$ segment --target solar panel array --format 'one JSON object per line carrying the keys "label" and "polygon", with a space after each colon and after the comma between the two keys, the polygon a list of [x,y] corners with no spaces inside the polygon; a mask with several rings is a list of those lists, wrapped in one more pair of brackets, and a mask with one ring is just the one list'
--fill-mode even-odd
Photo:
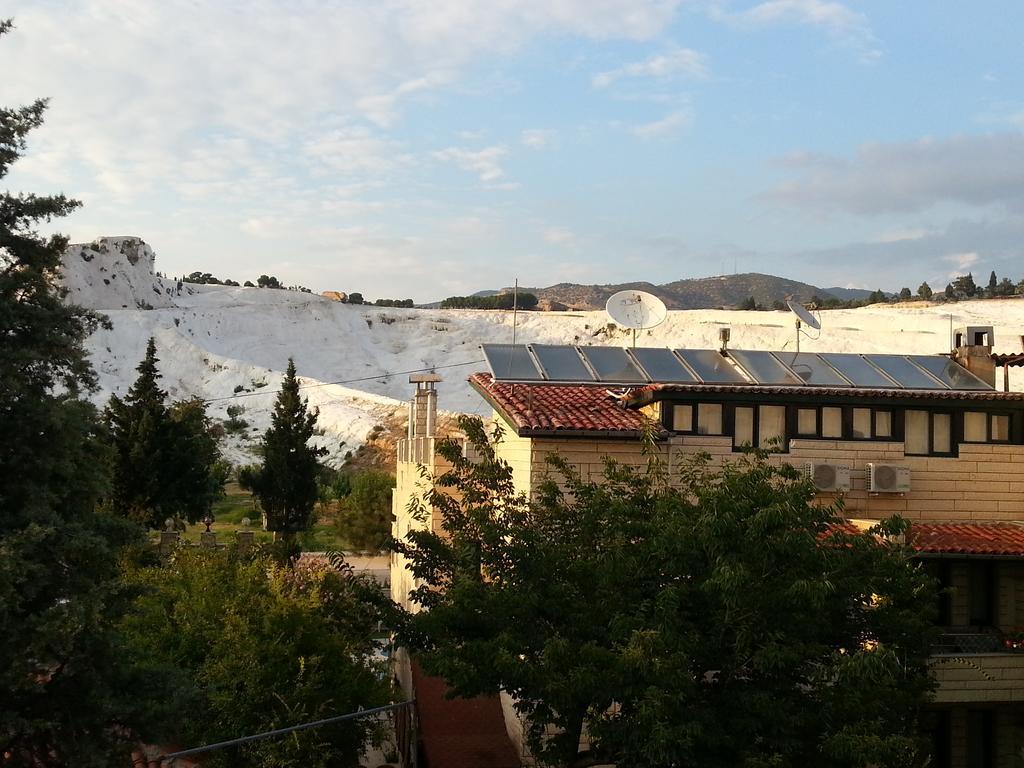
{"label": "solar panel array", "polygon": [[633,386],[651,383],[795,386],[933,390],[993,390],[991,386],[947,357],[939,355],[912,355],[787,352],[768,351],[608,347],[530,344],[482,344],[482,350],[495,381],[518,383],[549,383]]}

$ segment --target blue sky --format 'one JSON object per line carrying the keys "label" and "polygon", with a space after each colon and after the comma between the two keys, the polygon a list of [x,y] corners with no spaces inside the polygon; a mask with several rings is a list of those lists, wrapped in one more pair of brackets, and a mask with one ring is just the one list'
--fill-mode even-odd
{"label": "blue sky", "polygon": [[52,98],[46,124],[32,135],[28,154],[5,181],[11,189],[67,192],[86,205],[57,226],[78,242],[102,235],[139,234],[157,250],[158,268],[173,275],[200,269],[242,281],[269,272],[290,283],[421,301],[513,283],[667,281],[739,271],[766,272],[830,285],[915,289],[923,278],[939,288],[960,271],[1024,278],[1024,50],[1017,39],[1024,17],[1019,1],[901,3],[848,0],[373,0],[252,0],[7,0],[2,9],[18,26],[0,45],[1,102],[10,106],[42,95]]}

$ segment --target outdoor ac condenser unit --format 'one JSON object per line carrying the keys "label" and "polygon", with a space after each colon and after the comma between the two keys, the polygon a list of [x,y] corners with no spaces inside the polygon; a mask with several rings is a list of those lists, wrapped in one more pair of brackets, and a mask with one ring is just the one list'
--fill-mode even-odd
{"label": "outdoor ac condenser unit", "polygon": [[874,493],[905,493],[911,491],[911,475],[909,467],[891,464],[867,463],[866,470],[867,491]]}
{"label": "outdoor ac condenser unit", "polygon": [[849,465],[817,462],[806,462],[805,467],[805,473],[812,481],[817,491],[830,492],[842,492],[849,491],[851,486],[851,469]]}

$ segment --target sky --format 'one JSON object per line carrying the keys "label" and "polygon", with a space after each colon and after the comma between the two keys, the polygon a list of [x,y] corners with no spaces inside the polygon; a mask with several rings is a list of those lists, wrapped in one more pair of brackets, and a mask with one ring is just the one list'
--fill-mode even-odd
{"label": "sky", "polygon": [[763,272],[829,286],[916,290],[923,279],[939,290],[956,274],[1024,278],[1024,24],[1020,0],[910,3],[865,0],[0,0],[0,16],[14,17],[16,28],[0,40],[0,105],[50,98],[45,124],[30,135],[28,150],[0,187],[41,194],[62,191],[83,201],[83,208],[52,226],[79,243],[108,235],[139,235],[157,251],[157,269],[174,276],[198,270],[241,281],[272,273],[284,283],[421,302],[513,284],[662,282],[736,272]]}

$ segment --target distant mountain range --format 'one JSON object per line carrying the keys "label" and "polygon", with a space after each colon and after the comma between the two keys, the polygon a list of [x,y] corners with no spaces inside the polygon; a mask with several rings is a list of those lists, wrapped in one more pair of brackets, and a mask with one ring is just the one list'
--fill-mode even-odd
{"label": "distant mountain range", "polygon": [[[744,273],[716,277],[684,279],[660,285],[644,282],[598,285],[585,285],[570,283],[562,283],[543,288],[519,288],[521,292],[533,293],[540,299],[582,310],[594,310],[603,309],[608,298],[618,291],[630,289],[647,291],[659,297],[669,309],[701,309],[723,307],[735,307],[752,297],[760,305],[771,307],[774,303],[791,297],[805,302],[816,296],[824,299],[832,296],[844,300],[864,298],[872,292],[861,289],[833,288],[826,289],[798,281],[759,273]],[[473,294],[481,296],[492,295],[500,291],[487,290]],[[509,287],[499,292],[512,291]]]}

